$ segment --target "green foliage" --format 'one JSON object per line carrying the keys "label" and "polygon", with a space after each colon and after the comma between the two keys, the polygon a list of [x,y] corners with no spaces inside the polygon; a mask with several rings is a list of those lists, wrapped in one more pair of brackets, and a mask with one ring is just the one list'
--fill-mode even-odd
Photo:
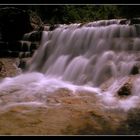
{"label": "green foliage", "polygon": [[[87,22],[91,21],[107,19],[120,18],[125,18],[140,17],[140,5],[14,5],[11,6],[26,10],[31,10],[37,13],[45,23],[55,24],[60,23],[68,23],[83,22]],[[1,5],[0,7],[5,7]]]}
{"label": "green foliage", "polygon": [[122,5],[118,6],[118,9],[120,12],[121,17],[124,17],[130,19],[128,18],[140,17],[140,5]]}
{"label": "green foliage", "polygon": [[33,10],[39,14],[43,21],[44,21],[47,23],[67,23],[84,22],[87,22],[96,20],[103,19],[117,18],[119,14],[117,7],[118,6],[112,5],[41,5],[37,7],[30,6],[31,10]]}

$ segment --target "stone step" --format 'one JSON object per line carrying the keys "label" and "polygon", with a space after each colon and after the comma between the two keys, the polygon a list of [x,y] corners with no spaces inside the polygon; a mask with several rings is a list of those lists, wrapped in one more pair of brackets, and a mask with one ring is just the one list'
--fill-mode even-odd
{"label": "stone step", "polygon": [[3,51],[8,50],[8,44],[9,43],[5,42],[0,41],[0,51]]}
{"label": "stone step", "polygon": [[42,31],[35,31],[28,33],[24,34],[23,39],[22,40],[34,42],[40,42],[41,40],[42,35]]}
{"label": "stone step", "polygon": [[28,41],[23,41],[11,42],[7,43],[9,42],[2,42],[1,40],[0,45],[0,51],[18,51],[27,52],[27,51],[31,52],[32,50],[36,50],[39,46],[39,44],[30,42]]}
{"label": "stone step", "polygon": [[33,54],[33,52],[25,52],[11,51],[0,51],[0,57],[5,57],[3,58],[8,57],[12,57],[16,58],[17,57],[22,58],[31,57]]}

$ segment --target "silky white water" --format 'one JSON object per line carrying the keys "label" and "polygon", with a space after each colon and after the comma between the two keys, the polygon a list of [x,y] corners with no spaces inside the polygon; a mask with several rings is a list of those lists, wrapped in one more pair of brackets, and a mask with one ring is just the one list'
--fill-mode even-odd
{"label": "silky white water", "polygon": [[[139,25],[119,25],[120,20],[111,20],[109,21],[100,21],[86,24],[81,27],[78,26],[81,24],[62,25],[54,30],[52,31],[43,31],[43,34],[41,44],[39,48],[35,53],[28,67],[28,71],[25,73],[13,78],[6,78],[1,82],[0,87],[0,105],[5,107],[11,105],[18,104],[47,105],[47,96],[51,94],[56,90],[62,88],[68,88],[74,96],[77,96],[76,93],[79,90],[89,91],[96,95],[97,95],[104,106],[108,108],[122,108],[125,110],[135,107],[139,104],[140,97],[139,96],[140,89],[138,85],[140,82],[138,74],[132,85],[132,95],[131,95],[124,99],[118,98],[116,91],[121,87],[121,82],[125,83],[130,75],[133,68],[136,65],[139,69],[140,54],[139,52],[140,50]],[[107,91],[102,91],[101,86],[103,84],[111,79],[113,79],[112,83],[108,87]]]}

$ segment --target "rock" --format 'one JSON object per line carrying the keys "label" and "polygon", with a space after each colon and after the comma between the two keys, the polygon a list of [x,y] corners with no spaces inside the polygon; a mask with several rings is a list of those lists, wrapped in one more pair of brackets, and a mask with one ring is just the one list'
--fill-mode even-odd
{"label": "rock", "polygon": [[42,36],[42,32],[40,31],[35,31],[37,32],[33,32],[29,37],[29,41],[36,42],[34,41],[39,41],[40,43]]}
{"label": "rock", "polygon": [[19,58],[31,57],[35,51],[39,46],[39,44],[37,43],[33,43],[29,41],[18,41],[4,42],[0,41],[0,57],[21,57]]}
{"label": "rock", "polygon": [[19,52],[18,58],[19,57],[20,58],[24,58],[31,57],[31,55],[32,57],[31,52]]}
{"label": "rock", "polygon": [[0,58],[0,64],[2,67],[2,69],[0,71],[0,80],[6,77],[11,77],[19,75],[21,72],[19,71],[19,67],[18,69],[16,65],[18,58],[14,59],[16,58]]}
{"label": "rock", "polygon": [[118,90],[117,94],[120,96],[126,96],[131,95],[132,84],[131,86],[131,84],[127,82],[128,83],[126,83]]}
{"label": "rock", "polygon": [[123,19],[119,21],[121,22],[119,24],[123,25],[124,24],[128,24],[128,20],[127,19]]}
{"label": "rock", "polygon": [[83,27],[83,26],[88,23],[85,22],[83,23],[82,23],[77,27],[79,28]]}
{"label": "rock", "polygon": [[39,44],[35,43],[31,43],[30,47],[30,51],[34,51],[39,48]]}
{"label": "rock", "polygon": [[30,45],[32,43],[28,42],[23,41],[25,42],[19,41],[15,41],[13,42],[8,42],[8,50],[13,51],[20,51],[18,52],[23,51],[25,51],[23,52],[29,51]]}
{"label": "rock", "polygon": [[42,31],[43,29],[43,23],[41,19],[37,14],[37,13],[31,10],[28,10],[28,14],[30,15],[30,21],[33,28],[33,30]]}
{"label": "rock", "polygon": [[21,59],[19,65],[17,66],[23,70],[25,70],[26,66],[26,61],[23,59]]}
{"label": "rock", "polygon": [[58,24],[54,24],[56,25],[51,25],[49,29],[51,31],[55,30],[57,28],[61,26]]}
{"label": "rock", "polygon": [[124,23],[124,25],[128,24],[129,25],[140,24],[140,19],[138,18],[134,18],[130,19],[124,19],[120,20],[120,23],[118,23],[123,25]]}
{"label": "rock", "polygon": [[49,31],[50,29],[50,25],[49,24],[45,24],[43,28],[43,31]]}
{"label": "rock", "polygon": [[140,124],[140,116],[139,118],[140,114],[140,110],[138,106],[137,108],[133,108],[128,111],[127,115],[127,119],[122,123],[121,132],[123,132],[123,134],[128,135],[140,135],[140,126],[139,128]]}
{"label": "rock", "polygon": [[116,98],[126,97],[130,95],[132,95],[132,86],[134,82],[139,76],[140,75],[130,75],[125,77],[119,78],[118,77],[117,82],[114,87],[114,84],[111,83],[113,83],[117,80],[114,78],[112,78],[107,81],[100,86],[100,89],[105,93],[109,91],[113,88],[113,93]]}
{"label": "rock", "polygon": [[130,74],[134,75],[139,74],[139,70],[138,66],[134,65],[130,73]]}
{"label": "rock", "polygon": [[133,18],[131,19],[130,20],[130,25],[136,24],[140,24],[140,19],[138,18]]}
{"label": "rock", "polygon": [[33,30],[33,29],[30,23],[30,18],[28,14],[26,13],[28,12],[23,11],[23,10],[12,7],[4,7],[6,8],[1,8],[0,11],[0,28],[1,36],[1,40],[6,41],[11,41],[20,40],[22,38],[23,34],[24,34]]}
{"label": "rock", "polygon": [[24,34],[23,39],[25,41],[38,42],[40,42],[42,37],[42,33],[44,32],[41,31],[35,31],[28,33]]}

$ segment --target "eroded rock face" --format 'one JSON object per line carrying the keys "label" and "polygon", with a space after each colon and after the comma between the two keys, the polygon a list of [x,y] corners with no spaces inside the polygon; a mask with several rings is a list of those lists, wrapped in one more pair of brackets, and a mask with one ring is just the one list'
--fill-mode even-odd
{"label": "eroded rock face", "polygon": [[23,11],[23,10],[12,7],[4,7],[6,8],[1,8],[0,11],[0,28],[1,36],[1,40],[6,41],[11,41],[20,40],[25,33],[32,31],[33,28],[32,27],[30,23],[30,18],[28,14],[26,13],[28,12]]}

